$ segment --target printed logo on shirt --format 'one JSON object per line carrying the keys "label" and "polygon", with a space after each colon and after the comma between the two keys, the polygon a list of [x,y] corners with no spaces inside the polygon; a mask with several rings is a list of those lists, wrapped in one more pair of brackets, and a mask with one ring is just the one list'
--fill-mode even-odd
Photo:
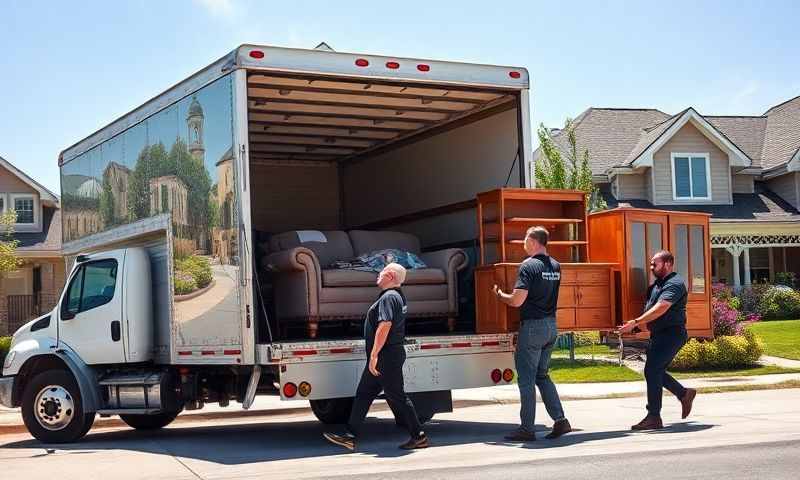
{"label": "printed logo on shirt", "polygon": [[550,281],[556,281],[560,280],[560,272],[542,272],[541,275],[542,275],[542,279]]}

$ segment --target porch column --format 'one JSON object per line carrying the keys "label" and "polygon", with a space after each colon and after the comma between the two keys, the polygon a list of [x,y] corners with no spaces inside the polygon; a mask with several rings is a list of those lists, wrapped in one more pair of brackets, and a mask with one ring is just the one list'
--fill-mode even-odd
{"label": "porch column", "polygon": [[768,256],[769,264],[768,262],[769,270],[769,279],[770,283],[774,283],[775,277],[775,272],[774,251],[774,247],[768,247]]}
{"label": "porch column", "polygon": [[742,251],[742,247],[735,245],[725,247],[725,250],[731,255],[733,263],[732,264],[733,287],[737,289],[741,286],[740,273],[739,260],[739,256]]}
{"label": "porch column", "polygon": [[751,273],[750,266],[749,247],[743,248],[744,270],[744,286],[751,286]]}

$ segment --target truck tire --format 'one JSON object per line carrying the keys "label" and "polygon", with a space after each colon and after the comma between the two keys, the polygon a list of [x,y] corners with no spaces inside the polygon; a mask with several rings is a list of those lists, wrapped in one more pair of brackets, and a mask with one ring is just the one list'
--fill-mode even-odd
{"label": "truck tire", "polygon": [[341,424],[346,423],[349,417],[354,399],[352,396],[347,398],[341,398],[317,400],[310,400],[310,404],[312,411],[318,419],[325,424]]}
{"label": "truck tire", "polygon": [[44,443],[67,443],[74,442],[82,438],[90,429],[95,417],[95,412],[88,413],[84,412],[80,390],[72,374],[64,370],[48,370],[38,374],[29,382],[24,391],[21,405],[23,420],[29,432],[37,439]]}
{"label": "truck tire", "polygon": [[165,412],[153,415],[131,414],[121,414],[120,417],[126,424],[135,429],[140,430],[156,430],[165,427],[174,421],[179,413],[173,412]]}

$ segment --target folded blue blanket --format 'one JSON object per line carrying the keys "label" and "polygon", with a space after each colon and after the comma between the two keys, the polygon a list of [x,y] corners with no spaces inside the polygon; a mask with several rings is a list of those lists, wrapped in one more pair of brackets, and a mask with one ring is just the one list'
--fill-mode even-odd
{"label": "folded blue blanket", "polygon": [[390,263],[397,263],[408,269],[414,269],[427,268],[427,266],[416,254],[396,249],[384,249],[364,254],[350,260],[342,260],[334,262],[330,267],[337,269],[348,269],[373,272],[379,272]]}

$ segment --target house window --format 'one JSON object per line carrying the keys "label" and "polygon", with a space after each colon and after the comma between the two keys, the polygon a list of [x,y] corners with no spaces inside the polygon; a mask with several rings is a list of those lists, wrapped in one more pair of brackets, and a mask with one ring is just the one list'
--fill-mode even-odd
{"label": "house window", "polygon": [[689,199],[696,200],[711,200],[710,183],[710,174],[709,157],[707,153],[672,153],[671,157],[672,163],[672,172],[673,200],[680,200]]}
{"label": "house window", "polygon": [[14,199],[14,209],[17,215],[17,224],[34,224],[34,201],[33,197],[20,197]]}

